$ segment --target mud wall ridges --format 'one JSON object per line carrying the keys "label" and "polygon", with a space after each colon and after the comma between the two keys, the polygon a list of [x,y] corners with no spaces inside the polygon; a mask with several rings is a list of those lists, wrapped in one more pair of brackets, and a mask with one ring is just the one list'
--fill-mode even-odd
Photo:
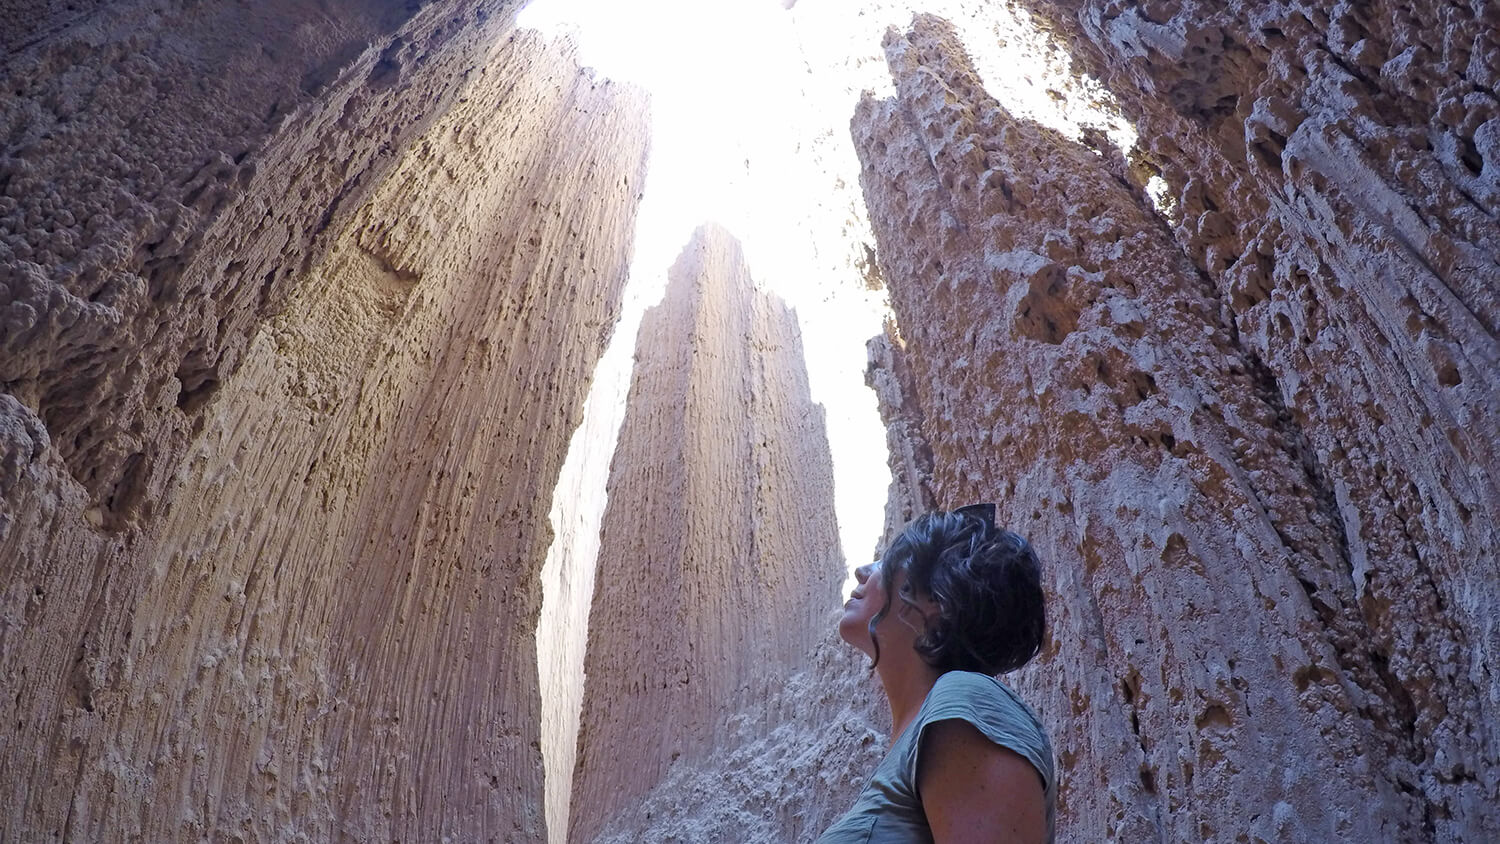
{"label": "mud wall ridges", "polygon": [[645,793],[615,813],[593,843],[612,844],[674,840],[762,842],[766,843],[813,841],[849,808],[887,748],[891,717],[867,657],[840,641],[836,633],[837,611],[820,619],[823,638],[802,661],[803,668],[742,708],[721,713],[727,735],[711,753],[699,758],[684,756],[671,763]]}
{"label": "mud wall ridges", "polygon": [[893,323],[887,322],[884,333],[870,339],[867,344],[866,383],[877,395],[882,418],[886,425],[892,480],[886,503],[885,523],[878,548],[884,549],[911,520],[924,513],[939,508],[931,490],[933,459],[924,429],[923,413],[904,351],[904,343]]}
{"label": "mud wall ridges", "polygon": [[[15,728],[0,775],[8,813],[0,837],[81,840],[311,837],[318,840],[432,837],[535,841],[543,837],[534,632],[550,495],[598,357],[620,307],[646,150],[644,96],[580,71],[569,50],[529,34],[502,39],[495,7],[436,3],[399,22],[385,6],[339,24],[293,18],[261,41],[289,57],[240,84],[266,83],[237,100],[205,72],[201,83],[231,117],[287,93],[286,110],[245,142],[247,169],[203,174],[204,193],[221,196],[202,216],[180,210],[178,187],[120,204],[148,216],[167,206],[192,223],[169,249],[182,267],[126,283],[106,336],[54,322],[4,334],[8,416],[0,600],[0,675],[6,678],[5,718]],[[80,386],[78,414],[151,443],[154,479],[125,519],[106,514],[87,470],[118,473],[112,450],[60,447],[51,412],[28,403],[57,393],[80,354],[99,381]],[[85,182],[154,179],[177,164],[171,145],[132,158],[74,165],[58,195],[89,202]],[[208,394],[179,407],[176,361],[182,348],[203,348],[219,382]],[[54,316],[79,282],[63,258],[6,264],[47,282]],[[106,227],[76,240],[129,270],[134,239],[157,235]],[[180,20],[173,44],[208,53],[226,29],[205,10]],[[190,108],[139,117],[167,136],[213,146]],[[303,76],[297,38],[350,46],[320,81]],[[239,338],[201,347],[200,306],[211,309],[206,331]],[[154,300],[146,286],[170,275],[178,293]],[[140,381],[120,381],[119,362],[138,361]],[[121,397],[133,383],[166,404]],[[84,73],[110,76],[108,49]],[[374,48],[351,28],[387,32]],[[99,143],[145,144],[128,131]]]}
{"label": "mud wall ridges", "polygon": [[[1338,227],[1319,216],[1328,201],[1269,194],[1248,176],[1218,196],[1220,211],[1237,201],[1285,218],[1262,250],[1239,259],[1262,267],[1264,293],[1285,290],[1265,322],[1322,307],[1328,333],[1292,331],[1273,342],[1251,334],[1259,301],[1238,302],[1221,266],[1207,273],[1193,242],[1158,216],[1118,162],[1005,113],[986,95],[947,25],[925,17],[886,45],[899,97],[861,102],[853,127],[865,166],[863,183],[933,456],[935,494],[942,503],[998,498],[1009,522],[1033,537],[1049,564],[1054,633],[1041,665],[1019,679],[1052,723],[1064,772],[1064,831],[1070,840],[1137,839],[1201,840],[1241,830],[1267,839],[1356,837],[1445,840],[1491,834],[1482,806],[1494,798],[1493,747],[1480,688],[1485,613],[1463,602],[1494,589],[1489,548],[1456,512],[1492,512],[1486,470],[1457,458],[1487,453],[1495,441],[1483,426],[1446,427],[1472,414],[1474,405],[1439,397],[1439,374],[1413,369],[1412,337],[1390,336],[1370,305],[1400,286],[1433,291],[1434,269],[1400,257],[1402,239],[1348,195]],[[1324,282],[1287,276],[1277,288],[1273,266],[1295,254],[1327,258],[1308,270]],[[1353,449],[1385,473],[1412,479],[1358,492],[1366,473],[1346,464]],[[1174,137],[1160,121],[1141,126],[1142,138]],[[1287,233],[1320,231],[1329,236],[1316,248]],[[1480,331],[1469,354],[1486,357],[1491,339]],[[1134,62],[1123,52],[1099,59],[1103,68]],[[1339,440],[1351,430],[1368,430],[1372,439]],[[1387,525],[1405,540],[1379,544]],[[1277,778],[1243,776],[1247,770],[1279,771]],[[1321,407],[1344,412],[1336,427]]]}
{"label": "mud wall ridges", "polygon": [[737,242],[729,232],[711,224],[698,230],[671,270],[663,302],[643,317],[632,386],[610,478],[591,616],[570,840],[590,841],[607,822],[636,805],[675,760],[699,761],[732,733],[727,716],[783,686],[823,636],[844,575],[832,507],[832,470],[821,408],[811,403],[796,316],[773,295],[756,290]]}
{"label": "mud wall ridges", "polygon": [[1321,601],[1349,621],[1329,624],[1345,659],[1370,662],[1379,676],[1371,693],[1389,702],[1389,728],[1405,759],[1395,781],[1424,803],[1424,826],[1440,839],[1495,836],[1499,732],[1500,680],[1488,669],[1500,644],[1493,607],[1500,594],[1500,557],[1494,533],[1500,506],[1497,375],[1500,371],[1500,226],[1500,98],[1499,7],[1490,2],[1439,5],[1305,3],[1279,9],[1183,2],[1106,10],[1101,4],[1031,3],[1071,41],[1075,54],[1103,71],[1138,125],[1147,157],[1176,195],[1173,234],[1214,284],[1243,348],[1265,365],[1265,384],[1303,435],[1303,458],[1323,481],[1316,492],[1342,520],[1347,569],[1316,583]]}
{"label": "mud wall ridges", "polygon": [[296,3],[261,4],[252,9],[203,6],[166,10],[141,2],[110,4],[48,32],[49,15],[18,9],[6,32],[27,33],[26,47],[4,58],[0,116],[7,135],[0,159],[0,283],[7,293],[0,329],[0,383],[47,426],[52,447],[94,500],[94,519],[113,529],[152,513],[204,403],[234,371],[258,322],[276,311],[408,142],[444,112],[508,24],[518,3],[449,1],[420,8],[348,1],[326,14]]}

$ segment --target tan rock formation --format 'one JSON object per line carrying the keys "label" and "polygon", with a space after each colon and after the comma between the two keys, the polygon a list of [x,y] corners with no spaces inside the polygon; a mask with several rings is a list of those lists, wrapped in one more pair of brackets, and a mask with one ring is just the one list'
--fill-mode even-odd
{"label": "tan rock formation", "polygon": [[1423,806],[1423,824],[1441,840],[1500,837],[1500,679],[1493,670],[1499,652],[1500,548],[1495,533],[1500,506],[1500,390],[1500,225],[1500,98],[1500,7],[1483,3],[1417,9],[1397,2],[1362,5],[1319,3],[1278,12],[1237,5],[1208,7],[1187,2],[1104,14],[1099,5],[1036,4],[1072,40],[1076,54],[1107,72],[1177,201],[1173,232],[1228,305],[1242,346],[1264,361],[1290,414],[1305,433],[1344,525],[1348,572],[1318,598],[1358,621],[1334,625],[1341,650],[1360,651],[1374,663],[1393,708],[1389,731],[1403,758],[1392,779]]}
{"label": "tan rock formation", "polygon": [[326,17],[304,4],[147,16],[145,4],[119,4],[31,42],[7,62],[3,264],[4,495],[0,515],[0,665],[8,730],[0,771],[5,840],[541,839],[541,785],[534,635],[549,497],[593,369],[620,305],[646,148],[642,95],[581,73],[567,51],[529,36],[497,41],[509,21],[504,4],[434,4],[400,15],[381,4],[342,3]]}
{"label": "tan rock formation", "polygon": [[[542,746],[574,741],[563,717],[544,736],[541,699],[535,637],[550,503],[599,356],[619,314],[647,156],[644,95],[580,72],[570,47],[510,31],[519,0],[227,4],[14,0],[0,10],[0,754],[0,840],[543,840]],[[773,31],[802,51],[746,89],[780,106],[785,132],[734,148],[747,221],[770,220],[748,252],[806,320],[831,318],[886,283],[899,323],[869,344],[868,382],[884,403],[893,473],[886,532],[931,505],[993,500],[1047,561],[1053,636],[1039,664],[1012,678],[1052,726],[1062,774],[1061,841],[1500,841],[1500,684],[1497,657],[1500,373],[1500,15],[1494,3],[1277,5],[1169,0],[943,0],[995,78],[1014,57],[1053,51],[1033,34],[998,43],[1032,15],[1118,100],[1141,137],[1137,151],[1113,149],[1114,116],[1074,142],[996,105],[951,28],[928,16],[885,42],[897,97],[860,101],[853,126],[877,267],[835,116],[878,61],[832,37],[881,27],[898,2],[797,4]],[[831,631],[842,576],[830,457],[869,447],[829,442],[813,393],[859,362],[805,366],[797,315],[755,285],[734,237],[708,226],[673,267],[667,300],[645,318],[605,514],[588,641],[572,794],[552,800],[570,841],[808,841],[842,811],[886,746],[887,715],[865,662]],[[1057,68],[1015,85],[1082,128],[1102,90]],[[566,549],[586,569],[593,528]],[[560,632],[582,637],[581,605]]]}
{"label": "tan rock formation", "polygon": [[611,472],[591,617],[570,840],[591,841],[605,824],[636,803],[675,761],[697,762],[735,736],[733,713],[761,701],[786,683],[824,633],[845,573],[831,503],[832,471],[820,407],[811,404],[795,315],[774,297],[756,290],[736,240],[718,225],[698,230],[670,272],[665,299],[642,319],[634,378]]}
{"label": "tan rock formation", "polygon": [[711,753],[681,758],[666,767],[648,791],[618,810],[594,841],[598,844],[635,844],[639,842],[745,842],[753,844],[812,841],[847,810],[886,750],[891,719],[867,658],[837,638],[837,613],[819,619],[825,638],[799,663],[804,667],[743,708],[722,714],[726,730]]}
{"label": "tan rock formation", "polygon": [[[934,465],[932,488],[942,503],[998,499],[1008,522],[1033,538],[1049,565],[1052,636],[1042,661],[1018,680],[1053,728],[1062,771],[1061,836],[1066,840],[1486,840],[1495,836],[1497,788],[1493,605],[1496,595],[1494,418],[1493,244],[1479,217],[1494,212],[1484,193],[1462,198],[1487,171],[1463,174],[1446,165],[1437,125],[1412,132],[1416,96],[1315,49],[1323,19],[1259,20],[1180,3],[1127,9],[1087,3],[1068,27],[1142,117],[1141,134],[1180,196],[1164,223],[1109,149],[1103,156],[1007,113],[985,94],[948,26],[928,17],[886,42],[899,97],[861,102],[854,124],[865,190],[910,369]],[[1475,34],[1456,12],[1446,31],[1460,41]],[[1424,25],[1397,20],[1419,42]]]}
{"label": "tan rock formation", "polygon": [[28,2],[10,8],[4,28],[19,44],[0,69],[6,84],[0,94],[6,149],[0,168],[0,270],[5,292],[0,377],[8,392],[45,422],[54,450],[96,505],[93,519],[112,529],[150,515],[191,432],[195,412],[237,366],[255,323],[280,309],[299,278],[394,162],[397,153],[445,108],[477,68],[513,10],[501,2],[449,2],[398,13],[385,4],[343,0],[321,11],[293,2],[258,3],[254,9],[204,6],[169,13],[143,2],[113,3],[73,17],[50,4]]}
{"label": "tan rock formation", "polygon": [[879,398],[882,415],[886,422],[892,479],[887,499],[885,524],[880,546],[883,550],[913,518],[940,506],[932,493],[933,455],[927,442],[921,405],[916,401],[917,387],[912,381],[913,373],[903,352],[904,344],[894,325],[888,322],[885,332],[867,342],[868,360],[866,382]]}

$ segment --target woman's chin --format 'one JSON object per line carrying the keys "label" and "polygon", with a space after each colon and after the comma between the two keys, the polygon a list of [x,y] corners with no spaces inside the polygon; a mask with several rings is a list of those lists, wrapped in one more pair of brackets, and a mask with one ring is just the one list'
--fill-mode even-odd
{"label": "woman's chin", "polygon": [[868,633],[864,626],[864,622],[847,608],[838,623],[838,632],[841,639],[846,643],[857,648],[861,647],[862,640],[868,637]]}

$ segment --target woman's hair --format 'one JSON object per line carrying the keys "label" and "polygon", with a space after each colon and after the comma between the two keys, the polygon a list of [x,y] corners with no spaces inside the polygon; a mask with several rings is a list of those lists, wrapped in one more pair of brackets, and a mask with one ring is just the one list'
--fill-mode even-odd
{"label": "woman's hair", "polygon": [[929,512],[910,523],[885,552],[877,573],[886,591],[886,603],[868,624],[877,664],[880,651],[874,628],[891,608],[891,587],[897,572],[904,569],[907,577],[897,597],[911,605],[914,597],[930,597],[937,611],[927,614],[925,632],[917,640],[914,647],[927,663],[940,672],[963,670],[995,675],[1019,669],[1040,651],[1045,632],[1045,610],[1038,559],[1025,539],[994,524],[994,505],[973,505],[948,512]]}

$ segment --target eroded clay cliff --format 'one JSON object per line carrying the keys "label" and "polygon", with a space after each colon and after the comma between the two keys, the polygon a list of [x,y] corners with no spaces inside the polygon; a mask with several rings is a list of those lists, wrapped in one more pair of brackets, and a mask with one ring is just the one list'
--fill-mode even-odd
{"label": "eroded clay cliff", "polygon": [[[1496,836],[1495,646],[1495,390],[1493,166],[1460,154],[1470,118],[1440,104],[1458,97],[1485,114],[1494,101],[1480,81],[1495,55],[1474,15],[1455,8],[1434,19],[1297,12],[1207,11],[1191,4],[1087,5],[1075,15],[1046,5],[1138,118],[1146,159],[1129,164],[1099,137],[1093,150],[1004,111],[985,92],[947,23],[928,17],[886,40],[898,97],[861,102],[853,127],[865,166],[863,182],[901,334],[892,351],[909,369],[938,501],[999,500],[1007,522],[1031,537],[1048,563],[1052,635],[1042,659],[1016,681],[1045,713],[1061,760],[1061,832],[1067,840],[1483,840]],[[1141,189],[1156,167],[1175,193],[1163,219]],[[1424,76],[1438,47],[1451,53],[1447,67]]]}
{"label": "eroded clay cliff", "polygon": [[671,269],[663,303],[647,312],[641,323],[634,376],[609,483],[592,608],[570,838],[590,841],[607,822],[634,806],[674,761],[692,762],[725,749],[734,713],[779,689],[823,636],[829,608],[836,605],[844,571],[831,502],[833,477],[821,409],[810,401],[796,316],[772,295],[756,290],[737,240],[721,226],[700,228]]}
{"label": "eroded clay cliff", "polygon": [[[1195,0],[946,2],[971,43],[931,16],[885,39],[894,98],[844,96],[876,59],[839,53],[813,32],[867,30],[894,2],[798,7],[803,66],[783,116],[808,136],[740,173],[788,192],[785,227],[759,253],[807,297],[799,316],[757,285],[732,233],[711,225],[692,238],[640,332],[592,584],[584,683],[558,701],[539,694],[536,646],[549,505],[595,369],[621,309],[647,155],[645,95],[580,70],[570,47],[512,29],[515,0],[221,4],[20,0],[0,18],[0,715],[0,840],[544,839],[542,746],[575,738],[541,732],[542,707],[582,708],[571,784],[551,771],[556,841],[809,841],[845,808],[886,746],[887,716],[866,662],[832,634],[842,570],[824,411],[810,393],[807,345],[797,323],[837,299],[822,285],[889,286],[895,321],[870,346],[869,382],[884,402],[893,477],[887,532],[921,509],[992,500],[1045,559],[1053,634],[1038,664],[1009,679],[1044,713],[1060,759],[1060,841],[1500,840],[1496,654],[1500,237],[1500,8],[1485,0],[1413,9],[1395,4],[1210,5]],[[1099,128],[1074,141],[999,106],[965,54],[1022,22],[1024,9],[1100,87],[1028,78],[1060,99],[1108,88],[1139,136],[1123,151]],[[851,112],[875,254],[829,116]]]}
{"label": "eroded clay cliff", "polygon": [[382,4],[344,3],[326,14],[298,4],[246,11],[117,4],[37,36],[7,61],[3,218],[5,441],[0,670],[5,686],[4,838],[98,840],[466,838],[536,842],[544,836],[534,637],[549,496],[592,371],[619,310],[645,156],[644,96],[583,73],[566,50],[531,35],[504,36],[513,9],[504,4],[434,4],[403,12]]}

